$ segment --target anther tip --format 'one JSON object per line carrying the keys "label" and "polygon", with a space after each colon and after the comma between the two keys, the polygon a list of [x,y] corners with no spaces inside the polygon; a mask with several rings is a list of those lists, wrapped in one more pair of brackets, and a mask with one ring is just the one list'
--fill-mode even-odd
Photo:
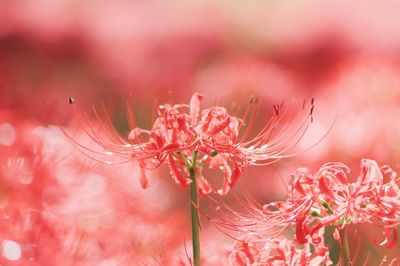
{"label": "anther tip", "polygon": [[273,105],[273,107],[275,115],[277,115],[278,117],[279,113],[279,106],[277,105]]}
{"label": "anther tip", "polygon": [[69,104],[74,104],[75,103],[75,99],[71,97],[69,97]]}
{"label": "anther tip", "polygon": [[255,96],[253,95],[251,95],[250,98],[250,103],[253,103],[254,99],[255,101]]}
{"label": "anther tip", "polygon": [[314,110],[314,105],[312,105],[310,111],[310,115],[312,115]]}

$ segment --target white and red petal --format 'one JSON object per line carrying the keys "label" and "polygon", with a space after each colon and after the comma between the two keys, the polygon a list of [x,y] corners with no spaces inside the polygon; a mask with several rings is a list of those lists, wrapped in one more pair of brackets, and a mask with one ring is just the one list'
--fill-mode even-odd
{"label": "white and red petal", "polygon": [[185,177],[183,173],[182,169],[177,166],[175,160],[172,155],[169,155],[168,158],[168,163],[170,170],[170,172],[172,176],[177,184],[184,188],[188,187],[192,180]]}

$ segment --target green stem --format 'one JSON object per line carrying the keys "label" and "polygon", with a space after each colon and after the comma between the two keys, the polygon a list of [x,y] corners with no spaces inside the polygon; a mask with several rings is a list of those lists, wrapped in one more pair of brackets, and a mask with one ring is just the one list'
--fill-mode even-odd
{"label": "green stem", "polygon": [[344,266],[351,266],[351,262],[350,255],[348,238],[347,227],[343,228],[340,233],[341,234],[342,246],[342,251]]}
{"label": "green stem", "polygon": [[196,182],[196,175],[195,175],[197,155],[198,155],[198,151],[194,151],[193,155],[192,164],[189,170],[190,177],[192,181],[190,185],[191,205],[191,212],[192,234],[193,259],[194,266],[200,266],[200,233],[199,235],[200,227],[200,223],[199,216],[197,208],[198,204],[198,190]]}

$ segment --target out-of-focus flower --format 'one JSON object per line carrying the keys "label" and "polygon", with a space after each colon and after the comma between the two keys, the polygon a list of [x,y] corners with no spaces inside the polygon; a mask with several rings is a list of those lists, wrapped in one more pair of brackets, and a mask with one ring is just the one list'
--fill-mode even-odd
{"label": "out-of-focus flower", "polygon": [[261,246],[250,241],[242,240],[238,240],[235,242],[234,249],[229,256],[230,265],[235,266],[260,265],[285,265],[289,266],[294,265],[331,265],[332,263],[329,256],[329,249],[324,245],[323,236],[324,231],[323,229],[318,233],[321,235],[322,241],[316,245],[308,243],[300,248],[296,246],[295,242],[281,236],[270,240]]}
{"label": "out-of-focus flower", "polygon": [[[252,97],[250,103],[246,109],[242,118],[230,115],[225,108],[217,106],[202,110],[199,108],[203,95],[195,93],[192,97],[189,105],[185,104],[164,104],[159,106],[157,110],[158,116],[154,122],[151,130],[146,130],[136,127],[130,109],[128,108],[129,121],[131,129],[128,140],[124,140],[114,129],[108,116],[105,117],[106,122],[102,122],[99,114],[95,111],[96,116],[101,126],[102,133],[98,133],[89,120],[77,111],[75,104],[72,105],[74,115],[84,128],[87,134],[104,150],[100,151],[81,145],[71,138],[78,148],[92,157],[100,156],[109,158],[102,161],[110,164],[127,162],[133,160],[138,161],[142,170],[140,177],[141,186],[146,188],[148,184],[145,169],[158,167],[166,161],[175,180],[181,187],[187,187],[192,181],[188,176],[187,172],[193,162],[196,152],[196,180],[200,193],[204,195],[214,191],[224,195],[234,186],[242,172],[250,165],[267,165],[283,158],[293,156],[293,149],[303,135],[311,120],[314,106],[312,100],[310,109],[303,104],[303,109],[294,118],[289,109],[283,108],[283,104],[273,106],[275,114],[254,137],[248,138],[254,122],[257,105]],[[224,177],[221,189],[214,188],[203,176],[202,170],[205,163],[212,169],[220,169]],[[238,133],[243,127],[243,134]]]}
{"label": "out-of-focus flower", "polygon": [[[167,206],[157,207],[148,200],[144,203],[139,186],[130,182],[132,173],[140,174],[139,166],[135,164],[112,168],[96,163],[79,153],[58,127],[36,127],[32,124],[11,113],[0,112],[0,265],[130,265],[134,264],[153,265],[165,264],[169,260],[168,249],[179,247],[182,243],[180,232],[185,225],[179,210],[168,210]],[[153,195],[167,197],[165,187]],[[85,143],[89,139],[82,134],[81,142]],[[157,189],[156,185],[150,189]],[[153,211],[149,212],[149,206]]]}

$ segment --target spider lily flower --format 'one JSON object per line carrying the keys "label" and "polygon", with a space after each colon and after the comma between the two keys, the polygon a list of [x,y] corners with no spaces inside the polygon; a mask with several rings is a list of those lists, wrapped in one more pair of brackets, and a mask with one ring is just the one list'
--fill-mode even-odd
{"label": "spider lily flower", "polygon": [[388,166],[379,167],[375,161],[364,158],[361,162],[361,171],[355,182],[349,182],[347,175],[350,171],[348,167],[341,163],[328,163],[322,166],[317,173],[313,174],[306,168],[299,168],[290,178],[288,188],[289,195],[287,200],[282,202],[273,202],[262,206],[252,200],[247,198],[243,204],[246,208],[245,212],[238,212],[218,202],[209,205],[209,210],[214,210],[214,214],[210,220],[224,232],[232,231],[253,236],[256,242],[264,242],[279,235],[291,226],[295,226],[296,239],[299,244],[312,243],[316,244],[321,242],[321,238],[318,233],[320,229],[326,226],[335,226],[337,230],[334,235],[337,240],[341,238],[339,231],[343,230],[348,224],[368,223],[382,228],[384,240],[376,244],[390,248],[397,243],[397,233],[395,228],[400,222],[400,196],[398,182],[398,175]]}
{"label": "spider lily flower", "polygon": [[[393,228],[400,223],[400,198],[399,189],[397,183],[397,174],[388,166],[379,167],[377,163],[372,160],[365,159],[361,161],[361,171],[356,181],[352,183],[348,182],[347,175],[350,171],[348,167],[340,163],[330,163],[326,164],[314,175],[308,175],[313,181],[314,190],[305,190],[303,185],[295,178],[292,183],[291,187],[293,195],[289,199],[291,206],[299,206],[303,202],[307,202],[307,207],[303,208],[301,212],[291,213],[294,218],[293,220],[296,224],[296,235],[298,242],[303,243],[310,241],[319,241],[315,234],[320,228],[329,225],[336,226],[337,229],[342,230],[349,224],[368,223],[381,227],[383,230],[384,240],[378,244],[389,248],[394,246],[397,241],[397,231]],[[390,180],[386,181],[385,176]]]}
{"label": "spider lily flower", "polygon": [[[281,236],[279,236],[261,245],[253,243],[251,240],[247,239],[241,241],[239,240],[235,241],[234,248],[229,257],[229,262],[231,266],[264,265],[303,265],[301,266],[310,265],[332,265],[332,262],[329,257],[329,251],[322,240],[318,245],[313,245],[309,243],[300,248],[296,245],[295,241],[287,239]],[[320,230],[320,234],[322,238],[324,230]]]}
{"label": "spider lily flower", "polygon": [[[170,172],[176,183],[182,187],[187,187],[192,181],[188,174],[188,170],[193,162],[196,152],[196,180],[200,195],[206,195],[213,191],[223,195],[227,193],[236,183],[239,177],[249,165],[267,165],[283,158],[294,156],[293,149],[304,134],[312,119],[312,114],[314,107],[312,100],[310,108],[305,108],[304,102],[302,111],[293,119],[292,111],[281,104],[273,106],[274,114],[261,130],[254,137],[249,138],[250,132],[254,124],[257,105],[253,97],[241,118],[230,114],[224,107],[216,106],[201,110],[200,105],[203,95],[194,93],[189,104],[164,104],[157,107],[157,116],[150,131],[136,126],[132,113],[128,106],[128,118],[131,129],[127,140],[123,139],[113,127],[109,116],[106,111],[103,119],[94,108],[94,113],[97,119],[97,123],[91,122],[89,118],[78,111],[72,97],[70,101],[73,113],[83,127],[85,131],[103,150],[96,150],[82,145],[71,138],[80,150],[92,158],[111,164],[125,163],[133,160],[138,162],[142,170],[140,178],[141,183],[144,188],[148,186],[148,181],[146,175],[146,169],[153,169],[165,163],[169,166]],[[211,169],[219,169],[223,174],[222,187],[215,187],[202,175],[202,169],[206,164]]]}

